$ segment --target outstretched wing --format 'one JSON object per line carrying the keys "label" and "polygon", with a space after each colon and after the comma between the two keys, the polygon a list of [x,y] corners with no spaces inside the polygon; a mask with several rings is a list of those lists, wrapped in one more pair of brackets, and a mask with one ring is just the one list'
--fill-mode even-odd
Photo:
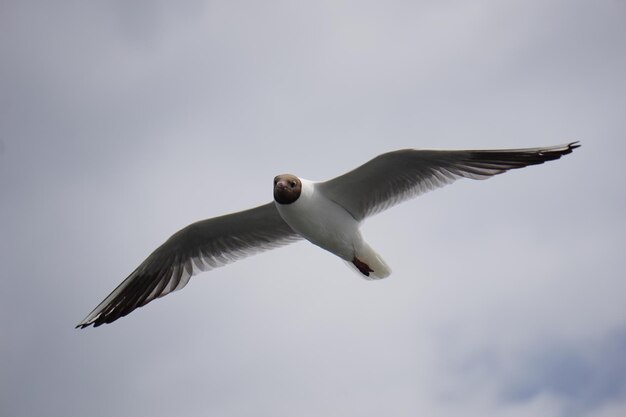
{"label": "outstretched wing", "polygon": [[451,183],[459,178],[484,179],[510,170],[543,163],[570,153],[579,146],[578,141],[567,144],[549,147],[501,150],[417,150],[407,149],[382,154],[359,167],[345,174],[328,181],[316,184],[317,189],[350,212],[354,218],[360,221],[408,199],[423,193]]}
{"label": "outstretched wing", "polygon": [[76,327],[83,328],[92,325],[96,327],[104,323],[110,323],[155,299],[182,288],[187,284],[191,276],[199,272],[225,265],[258,252],[278,247],[299,240],[300,236],[291,229],[280,216],[273,202],[252,209],[194,223],[177,232],[158,248],[143,262]]}

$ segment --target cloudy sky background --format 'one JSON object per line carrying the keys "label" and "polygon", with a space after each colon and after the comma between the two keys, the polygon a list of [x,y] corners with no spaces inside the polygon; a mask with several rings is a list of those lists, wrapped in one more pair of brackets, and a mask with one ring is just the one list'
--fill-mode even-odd
{"label": "cloudy sky background", "polygon": [[[624,267],[626,194],[623,156],[626,150],[626,3],[622,1],[390,1],[250,2],[80,1],[36,2],[4,0],[0,4],[0,413],[6,417],[142,415],[163,416],[574,416],[614,417],[626,415],[626,284]],[[269,202],[273,176],[288,171],[309,179],[331,178],[385,151],[409,147],[465,148],[530,147],[581,139],[583,147],[559,161],[502,175],[485,182],[464,180],[379,215],[365,223],[364,234],[394,269],[391,278],[377,282],[360,281],[340,260],[307,243],[300,243],[197,276],[185,289],[138,310],[111,325],[78,331],[73,327],[158,245],[187,223]]]}

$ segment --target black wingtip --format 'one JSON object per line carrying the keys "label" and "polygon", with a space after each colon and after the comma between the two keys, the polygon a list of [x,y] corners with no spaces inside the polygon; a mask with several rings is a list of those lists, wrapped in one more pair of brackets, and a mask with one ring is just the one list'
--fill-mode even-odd
{"label": "black wingtip", "polygon": [[543,148],[540,148],[538,154],[539,155],[544,158],[540,163],[547,161],[559,159],[561,157],[572,153],[574,149],[579,148],[581,145],[579,141],[574,141],[566,144]]}
{"label": "black wingtip", "polygon": [[560,155],[567,155],[572,153],[574,149],[576,149],[580,147],[581,145],[579,141],[572,141],[574,142],[569,142],[566,146],[568,147],[567,148],[561,151]]}
{"label": "black wingtip", "polygon": [[75,326],[75,329],[84,329],[91,326],[95,328],[100,326],[103,324],[108,323],[110,322],[99,322],[95,321],[97,322],[82,323]]}
{"label": "black wingtip", "polygon": [[568,144],[568,148],[571,150],[581,147],[580,141],[573,141],[575,142],[571,142]]}

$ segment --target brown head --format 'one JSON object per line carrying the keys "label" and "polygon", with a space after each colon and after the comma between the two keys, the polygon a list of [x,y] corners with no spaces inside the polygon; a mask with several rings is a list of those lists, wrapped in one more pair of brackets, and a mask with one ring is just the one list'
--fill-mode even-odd
{"label": "brown head", "polygon": [[274,180],[274,200],[280,204],[289,204],[295,202],[300,196],[302,188],[302,184],[299,178],[290,174],[283,174],[275,177]]}

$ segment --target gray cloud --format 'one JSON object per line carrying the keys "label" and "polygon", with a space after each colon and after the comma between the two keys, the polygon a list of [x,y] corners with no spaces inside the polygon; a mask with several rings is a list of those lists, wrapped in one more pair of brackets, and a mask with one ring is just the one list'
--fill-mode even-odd
{"label": "gray cloud", "polygon": [[[54,415],[297,415],[564,416],[616,416],[624,414],[624,269],[621,261],[626,232],[622,166],[626,56],[622,51],[624,6],[618,2],[353,2],[195,2],[185,6],[164,2],[62,2],[39,5],[9,1],[0,6],[0,236],[2,290],[0,294],[0,415]],[[196,277],[185,290],[154,302],[110,326],[78,332],[72,327],[151,251],[176,230],[193,221],[269,201],[271,180],[277,172],[292,172],[314,180],[335,176],[386,150],[408,147],[518,147],[550,144],[582,139],[583,147],[565,159],[481,182],[462,181],[368,220],[363,233],[395,270],[389,279],[374,283],[358,280],[337,259],[303,242]]]}
{"label": "gray cloud", "polygon": [[525,374],[513,380],[503,391],[504,400],[523,402],[542,393],[547,392],[560,398],[566,403],[565,412],[569,415],[584,415],[591,410],[595,410],[601,405],[623,398],[626,388],[626,362],[623,355],[626,350],[626,343],[623,330],[618,334],[614,334],[592,347],[586,346],[582,349],[570,346],[550,350],[544,349],[526,362],[527,368]]}

